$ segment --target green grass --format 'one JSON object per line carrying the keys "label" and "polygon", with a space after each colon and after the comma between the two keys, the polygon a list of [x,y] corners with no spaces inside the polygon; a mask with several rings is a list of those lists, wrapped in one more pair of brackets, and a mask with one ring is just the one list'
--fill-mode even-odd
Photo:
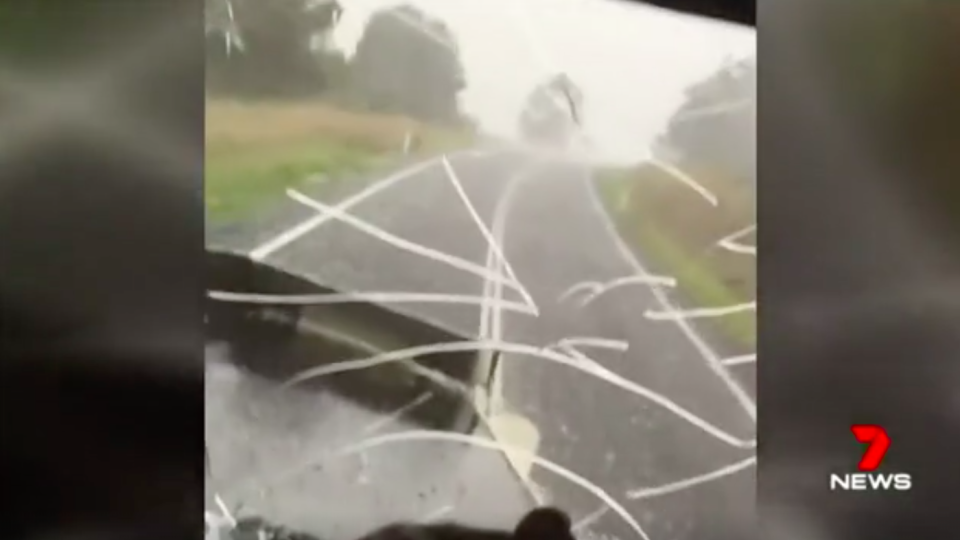
{"label": "green grass", "polygon": [[[639,211],[637,198],[641,196],[628,174],[614,173],[601,177],[599,192],[614,220],[621,235],[632,248],[659,271],[676,278],[681,292],[696,306],[721,306],[737,304],[750,301],[726,285],[721,277],[706,258],[692,256],[690,249],[685,247],[680,231],[670,231],[656,223],[647,212]],[[710,319],[723,333],[740,345],[753,349],[756,345],[756,312],[743,312]]]}
{"label": "green grass", "polygon": [[[656,265],[663,268],[676,278],[681,289],[697,306],[719,306],[739,304],[750,300],[738,296],[722,282],[710,268],[684,252],[682,248],[667,235],[653,227],[637,225],[634,229],[634,236],[637,244],[644,249],[643,253],[649,258],[654,259]],[[752,312],[743,312],[728,315],[715,319],[716,324],[728,335],[739,343],[754,349],[756,342],[756,315]]]}
{"label": "green grass", "polygon": [[302,188],[309,183],[311,195],[341,194],[354,188],[349,184],[370,178],[372,171],[385,170],[400,162],[404,138],[410,132],[417,133],[423,142],[417,154],[424,155],[471,145],[473,137],[471,133],[427,125],[408,118],[346,109],[323,100],[295,101],[234,101],[209,98],[206,103],[205,200],[208,221],[218,223],[240,220],[259,209],[283,198],[287,188]]}
{"label": "green grass", "polygon": [[205,177],[205,200],[208,220],[215,222],[221,222],[239,219],[272,201],[282,198],[287,188],[299,188],[307,184],[325,183],[331,187],[345,180],[382,165],[389,157],[356,147],[319,140],[280,148],[248,148],[231,151],[225,148],[207,155]]}

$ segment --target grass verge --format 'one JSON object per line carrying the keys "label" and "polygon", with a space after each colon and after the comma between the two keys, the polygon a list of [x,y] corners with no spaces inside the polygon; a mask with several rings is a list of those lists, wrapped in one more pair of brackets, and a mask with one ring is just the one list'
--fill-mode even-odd
{"label": "grass verge", "polygon": [[206,112],[205,177],[205,201],[208,222],[219,223],[239,220],[272,201],[281,199],[288,188],[299,188],[306,184],[341,188],[343,182],[354,181],[370,171],[388,168],[404,158],[403,145],[408,133],[418,133],[422,141],[416,153],[427,154],[470,145],[470,137],[462,133],[423,125],[406,118],[347,111],[324,103],[248,103],[208,100]]}
{"label": "grass verge", "polygon": [[[628,171],[608,171],[599,177],[599,192],[621,235],[630,247],[658,272],[675,277],[682,296],[693,306],[728,306],[751,301],[755,298],[756,258],[728,252],[715,248],[715,241],[753,221],[753,200],[749,190],[742,189],[742,183],[714,180],[709,187],[722,202],[719,208],[703,207],[702,202],[659,170],[647,165]],[[738,346],[747,350],[756,350],[756,312],[741,312],[707,320]]]}
{"label": "grass verge", "polygon": [[215,222],[232,221],[243,217],[260,206],[283,195],[288,188],[298,188],[307,183],[330,183],[366,171],[385,161],[382,157],[347,146],[320,140],[286,148],[243,152],[207,158],[205,177],[205,194],[207,218]]}

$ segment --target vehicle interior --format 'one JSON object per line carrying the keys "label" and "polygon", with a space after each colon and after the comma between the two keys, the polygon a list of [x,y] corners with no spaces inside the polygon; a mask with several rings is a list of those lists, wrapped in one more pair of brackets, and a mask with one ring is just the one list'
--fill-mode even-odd
{"label": "vehicle interior", "polygon": [[[718,523],[708,538],[866,538],[916,532],[918,519],[930,524],[945,521],[960,500],[956,479],[943,471],[957,453],[956,356],[960,346],[960,254],[956,145],[960,109],[952,100],[960,86],[960,64],[956,12],[931,2],[900,0],[920,25],[930,23],[928,52],[903,61],[909,67],[937,53],[938,74],[907,70],[895,96],[867,97],[860,58],[837,51],[870,49],[893,34],[898,18],[868,2],[774,1],[760,5],[762,70],[758,218],[761,222],[764,363],[758,378],[763,391],[757,483],[758,527]],[[195,538],[209,500],[210,453],[204,451],[204,355],[223,355],[266,380],[284,381],[308,368],[319,369],[322,391],[365,410],[391,411],[426,391],[439,395],[440,405],[408,413],[407,421],[422,428],[471,433],[479,421],[462,388],[487,380],[500,353],[460,349],[397,363],[396,370],[341,373],[313,362],[318,355],[336,362],[370,352],[468,339],[451,328],[372,303],[295,306],[279,297],[336,293],[325,285],[230,252],[211,250],[195,241],[202,222],[195,191],[163,180],[147,191],[122,181],[131,164],[102,161],[87,153],[82,134],[66,133],[4,169],[0,191],[0,484],[9,502],[3,513],[8,538]],[[919,480],[907,503],[858,495],[844,504],[807,480],[835,469],[850,450],[847,433],[857,414],[894,426],[902,448],[891,460]],[[183,131],[185,143],[202,148],[201,104],[189,96],[203,94],[203,62],[189,52],[199,44],[184,40],[181,66],[166,66],[135,91],[156,99],[156,122]],[[756,27],[758,8],[754,0],[646,0],[659,7]],[[97,178],[116,198],[96,198],[76,183],[39,188],[38,177]],[[343,538],[358,538],[378,522],[354,512]],[[197,171],[165,170],[154,163],[141,167],[143,177],[165,180],[164,175],[196,176]],[[410,450],[413,480],[433,464]],[[125,230],[122,241],[96,243],[93,234]],[[329,421],[350,426],[367,420],[359,411]],[[37,249],[49,251],[42,268],[35,267]],[[118,201],[129,201],[138,212],[120,211]],[[944,10],[940,17],[919,14],[921,9]],[[176,226],[162,227],[172,215],[181,218]],[[106,270],[91,262],[118,261]],[[207,290],[236,292],[212,297]]]}

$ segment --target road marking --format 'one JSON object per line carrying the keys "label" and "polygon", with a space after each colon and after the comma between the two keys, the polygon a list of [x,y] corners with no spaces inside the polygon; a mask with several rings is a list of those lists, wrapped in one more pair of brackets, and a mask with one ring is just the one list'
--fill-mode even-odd
{"label": "road marking", "polygon": [[[486,422],[492,437],[513,447],[525,449],[533,454],[537,451],[541,439],[538,426],[528,418],[509,410],[509,406],[504,396],[504,366],[507,359],[502,352],[491,378],[486,403],[482,404],[487,415]],[[507,218],[518,186],[533,174],[537,165],[529,165],[511,176],[498,199],[492,219],[492,235],[495,241],[488,243],[486,265],[492,272],[500,273],[504,272]],[[482,307],[479,334],[481,338],[499,342],[503,336],[503,310],[499,307],[503,301],[503,283],[495,283],[490,280],[484,280],[484,296],[489,301]],[[515,452],[504,452],[504,458],[537,504],[543,505],[545,501],[531,480],[532,461],[523,459],[522,455]],[[494,250],[493,246],[500,247],[500,257]],[[492,360],[492,351],[487,355],[488,361]]]}
{"label": "road marking", "polygon": [[[500,246],[505,239],[496,237],[486,226],[466,194],[461,181],[448,160],[444,157],[442,162],[445,172],[481,233],[487,242],[488,250],[492,250],[496,256],[498,273],[494,275],[503,275],[504,270],[515,288],[534,310],[539,311],[534,300],[518,278]],[[510,197],[511,188],[522,174],[512,179],[505,191],[505,197]],[[496,284],[502,287],[502,281]],[[497,227],[496,218],[493,225]]]}
{"label": "road marking", "polygon": [[[292,198],[317,210],[325,213],[307,220],[256,249],[251,254],[251,258],[263,258],[267,256],[335,217],[347,222],[392,244],[450,264],[452,257],[437,251],[405,241],[347,214],[347,209],[401,180],[422,171],[437,161],[420,164],[396,174],[366,189],[335,207],[327,206],[293,190],[287,192]],[[488,261],[483,268],[476,268],[484,279],[485,289],[484,297],[479,300],[484,310],[495,309],[498,314],[507,309],[537,315],[536,305],[531,296],[516,279],[512,269],[499,246],[502,234],[494,236],[486,227],[467,196],[455,171],[446,156],[439,158],[452,185],[460,197],[488,243]],[[538,432],[529,420],[517,416],[501,415],[488,421],[488,425],[504,439],[525,447],[537,448],[539,437]],[[528,303],[519,304],[502,300],[502,292],[504,283],[516,288]],[[516,472],[522,479],[528,475],[530,467],[517,460],[515,455],[509,455],[508,462],[520,468]],[[410,293],[395,293],[390,297],[395,300],[425,300],[426,294],[415,297]],[[443,300],[472,303],[478,299],[445,295]],[[487,153],[475,150],[464,155],[474,158],[484,157]],[[497,299],[492,299],[489,293],[492,285],[497,287]],[[497,274],[486,275],[481,271],[496,268]],[[347,300],[347,296],[343,295],[335,300]],[[433,300],[441,301],[435,294]],[[505,280],[504,271],[510,277]],[[453,263],[463,269],[464,265]]]}
{"label": "road marking", "polygon": [[[502,246],[506,246],[506,228],[507,218],[518,186],[535,172],[531,166],[520,171],[512,176],[509,180],[497,202],[492,219],[492,228],[491,239],[488,249],[487,263],[499,273],[506,269],[511,277],[519,282],[519,278],[509,266]],[[497,340],[501,340],[503,332],[501,311],[492,309],[492,303],[488,310],[487,315],[490,319],[489,336],[482,336]],[[496,301],[503,301],[502,283],[490,283],[492,299]],[[528,291],[526,296],[532,304],[536,305]]]}
{"label": "road marking", "polygon": [[[685,318],[678,318],[674,320],[680,329],[704,360],[708,368],[718,376],[751,419],[756,423],[756,403],[739,384],[730,373],[720,362],[720,358]],[[617,232],[608,213],[604,210],[594,187],[592,176],[589,172],[584,176],[585,184],[592,207],[594,211],[602,221],[609,237],[616,247],[623,259],[640,275],[650,275]],[[653,284],[650,289],[658,303],[667,311],[677,312],[677,307],[673,305],[662,288]]]}
{"label": "road marking", "polygon": [[464,271],[499,282],[503,282],[522,293],[524,288],[511,277],[490,274],[487,269],[475,263],[397,236],[348,213],[310,198],[295,190],[288,189],[287,194],[292,199],[316,210],[323,216],[335,218],[394,246]]}

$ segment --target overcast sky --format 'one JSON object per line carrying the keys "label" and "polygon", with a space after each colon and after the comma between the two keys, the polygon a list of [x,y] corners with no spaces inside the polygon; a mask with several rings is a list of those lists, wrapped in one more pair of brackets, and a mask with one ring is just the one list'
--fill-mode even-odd
{"label": "overcast sky", "polygon": [[709,75],[727,59],[755,55],[755,31],[616,0],[373,0],[340,0],[345,10],[335,36],[336,43],[351,52],[371,12],[399,3],[411,4],[446,22],[458,40],[468,84],[461,96],[462,107],[492,132],[509,135],[516,132],[516,119],[528,92],[549,74],[562,70],[570,74],[585,92],[585,128],[606,158],[631,161],[642,158],[644,149],[663,128],[670,115],[681,103],[683,90],[692,83]]}

